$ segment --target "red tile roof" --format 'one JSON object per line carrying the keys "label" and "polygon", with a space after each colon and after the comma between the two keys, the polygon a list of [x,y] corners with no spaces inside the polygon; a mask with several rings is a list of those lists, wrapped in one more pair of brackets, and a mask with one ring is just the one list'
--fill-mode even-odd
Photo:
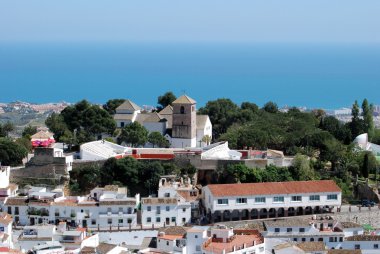
{"label": "red tile roof", "polygon": [[278,182],[254,183],[230,184],[213,184],[207,185],[211,192],[213,196],[219,197],[224,196],[240,196],[263,195],[285,194],[308,193],[337,192],[341,192],[341,190],[333,180],[317,180],[315,181],[300,181]]}

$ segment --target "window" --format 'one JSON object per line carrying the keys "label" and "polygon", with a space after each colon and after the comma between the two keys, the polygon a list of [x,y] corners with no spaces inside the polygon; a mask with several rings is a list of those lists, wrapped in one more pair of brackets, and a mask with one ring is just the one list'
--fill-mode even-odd
{"label": "window", "polygon": [[186,208],[183,208],[182,211],[185,212],[186,212]]}
{"label": "window", "polygon": [[273,197],[273,202],[276,203],[284,203],[284,197],[282,196],[276,196],[278,197]]}
{"label": "window", "polygon": [[323,242],[323,238],[318,238],[319,243],[320,242]]}
{"label": "window", "polygon": [[299,228],[299,232],[305,232],[305,228]]}
{"label": "window", "polygon": [[151,211],[151,206],[147,206],[147,211]]}
{"label": "window", "polygon": [[118,213],[122,213],[123,211],[123,207],[119,207],[118,211],[120,212]]}
{"label": "window", "polygon": [[170,207],[168,206],[166,206],[166,211],[170,211]]}
{"label": "window", "polygon": [[255,197],[255,203],[265,203],[266,202],[266,198],[264,197]]}
{"label": "window", "polygon": [[166,245],[168,246],[169,245],[169,241],[166,241]]}
{"label": "window", "polygon": [[327,200],[337,200],[338,199],[337,194],[329,194],[331,195],[327,195]]}
{"label": "window", "polygon": [[118,223],[121,224],[123,223],[123,219],[118,219]]}
{"label": "window", "polygon": [[156,214],[161,214],[161,208],[159,205],[156,209]]}
{"label": "window", "polygon": [[94,219],[91,220],[91,225],[96,225],[96,220]]}
{"label": "window", "polygon": [[302,242],[305,242],[306,240],[306,238],[302,238]]}
{"label": "window", "polygon": [[124,127],[125,125],[124,121],[123,123],[122,121],[120,124],[121,127]]}
{"label": "window", "polygon": [[182,223],[186,223],[186,218],[182,218]]}
{"label": "window", "polygon": [[149,223],[151,222],[151,217],[147,217],[146,221]]}
{"label": "window", "polygon": [[310,242],[314,242],[314,238],[310,238]]}
{"label": "window", "polygon": [[110,224],[112,224],[112,219],[108,219],[107,223]]}
{"label": "window", "polygon": [[19,215],[19,207],[15,207],[15,215]]}
{"label": "window", "polygon": [[160,223],[159,222],[161,221],[160,217],[156,217],[156,222]]}
{"label": "window", "polygon": [[171,222],[176,222],[176,217],[171,217]]}
{"label": "window", "polygon": [[170,197],[170,193],[166,193],[165,192],[164,197]]}
{"label": "window", "polygon": [[180,109],[180,114],[184,114],[185,113],[185,109],[184,106],[181,106]]}
{"label": "window", "polygon": [[275,228],[275,232],[278,233],[280,232],[280,228]]}
{"label": "window", "polygon": [[237,198],[236,201],[237,204],[246,204],[247,202],[247,198]]}
{"label": "window", "polygon": [[354,246],[355,249],[360,249],[360,244],[355,244],[355,248]]}
{"label": "window", "polygon": [[309,198],[310,201],[320,201],[320,196],[318,195],[310,195]]}
{"label": "window", "polygon": [[107,213],[111,213],[111,211],[112,211],[110,207],[107,208]]}
{"label": "window", "polygon": [[374,249],[378,249],[379,248],[378,244],[374,244]]}
{"label": "window", "polygon": [[329,237],[329,242],[334,242],[334,237]]}
{"label": "window", "polygon": [[343,242],[343,237],[340,237],[339,240],[339,242]]}
{"label": "window", "polygon": [[198,238],[198,235],[193,236],[196,238]]}
{"label": "window", "polygon": [[292,232],[292,228],[287,228],[287,232]]}
{"label": "window", "polygon": [[218,199],[218,205],[228,205],[228,199]]}
{"label": "window", "polygon": [[12,207],[8,207],[8,214],[12,214]]}
{"label": "window", "polygon": [[296,241],[294,242],[298,241],[298,238],[293,238],[293,241]]}
{"label": "window", "polygon": [[201,251],[201,249],[200,245],[196,245],[196,251]]}
{"label": "window", "polygon": [[300,196],[292,196],[291,199],[292,202],[301,202],[302,201],[302,197]]}

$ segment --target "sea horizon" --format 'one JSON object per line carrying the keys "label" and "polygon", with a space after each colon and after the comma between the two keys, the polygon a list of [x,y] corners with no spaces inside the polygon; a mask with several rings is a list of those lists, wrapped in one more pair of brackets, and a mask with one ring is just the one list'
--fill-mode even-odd
{"label": "sea horizon", "polygon": [[131,99],[140,105],[156,105],[158,96],[168,91],[172,91],[178,96],[185,93],[195,99],[201,108],[208,101],[220,98],[229,98],[237,104],[246,101],[253,102],[261,106],[268,101],[274,101],[280,106],[304,106],[310,108],[320,108],[331,109],[351,106],[356,98],[360,103],[365,97],[373,104],[380,104],[380,100],[376,92],[380,87],[380,45],[374,44],[353,45],[327,44],[296,44],[202,43],[73,43],[66,44],[58,43],[10,43],[0,42],[0,85],[2,89],[0,96],[0,102],[22,101],[40,103],[65,101],[74,103],[82,99],[101,104],[105,103],[108,99],[121,98]]}

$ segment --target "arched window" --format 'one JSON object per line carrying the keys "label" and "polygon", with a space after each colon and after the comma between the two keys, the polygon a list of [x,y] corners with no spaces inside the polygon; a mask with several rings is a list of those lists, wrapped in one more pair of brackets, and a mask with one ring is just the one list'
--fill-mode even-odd
{"label": "arched window", "polygon": [[184,106],[181,106],[180,109],[180,113],[183,114],[185,113],[185,110]]}

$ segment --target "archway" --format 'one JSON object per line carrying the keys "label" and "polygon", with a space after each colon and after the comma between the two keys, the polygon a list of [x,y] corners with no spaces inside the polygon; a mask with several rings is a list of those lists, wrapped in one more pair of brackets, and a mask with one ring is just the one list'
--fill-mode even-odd
{"label": "archway", "polygon": [[232,219],[231,214],[229,210],[224,210],[222,216],[222,221],[227,221]]}
{"label": "archway", "polygon": [[321,209],[320,206],[316,206],[315,208],[314,206],[314,213],[316,214],[320,214],[321,213]]}
{"label": "archway", "polygon": [[276,216],[276,209],[274,208],[270,208],[268,212],[268,216],[271,218],[275,218]]}
{"label": "archway", "polygon": [[237,221],[240,220],[240,211],[238,210],[233,210],[231,214],[231,220]]}
{"label": "archway", "polygon": [[305,208],[305,214],[308,215],[313,214],[313,210],[312,207],[308,206]]}
{"label": "archway", "polygon": [[251,214],[251,219],[258,219],[259,213],[257,209],[252,209]]}
{"label": "archway", "polygon": [[284,217],[285,215],[285,209],[283,208],[279,208],[277,211],[277,216],[280,217]]}
{"label": "archway", "polygon": [[248,220],[249,218],[250,211],[247,209],[245,209],[241,211],[241,219],[244,220]]}
{"label": "archway", "polygon": [[266,208],[262,208],[261,210],[260,208],[259,214],[259,218],[267,218],[268,216],[268,210]]}
{"label": "archway", "polygon": [[295,215],[295,211],[294,207],[289,207],[288,210],[288,216],[294,216]]}
{"label": "archway", "polygon": [[296,211],[296,215],[304,215],[304,208],[302,207],[298,207]]}

